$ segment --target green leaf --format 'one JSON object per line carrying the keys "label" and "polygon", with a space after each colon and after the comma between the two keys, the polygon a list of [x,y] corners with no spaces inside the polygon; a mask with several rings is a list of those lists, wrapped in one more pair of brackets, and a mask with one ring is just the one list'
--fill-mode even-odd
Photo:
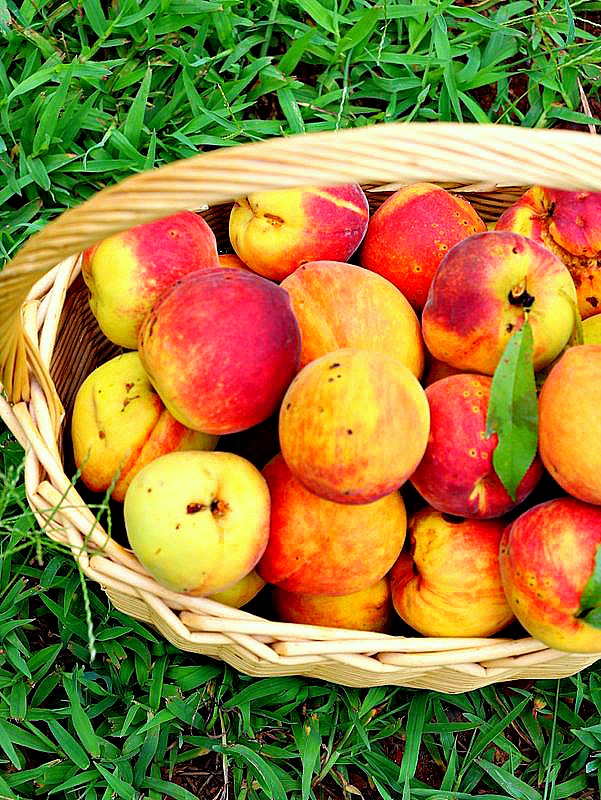
{"label": "green leaf", "polygon": [[498,785],[503,789],[508,792],[508,796],[517,800],[541,800],[541,794],[535,789],[523,781],[511,774],[508,769],[505,769],[483,759],[476,759],[476,763],[493,778]]}
{"label": "green leaf", "polygon": [[376,26],[382,15],[382,7],[375,6],[366,10],[361,17],[346,34],[342,37],[335,50],[334,57],[337,57],[355,47],[370,36]]}
{"label": "green leaf", "polygon": [[319,756],[321,745],[321,738],[319,730],[319,719],[316,714],[315,717],[308,717],[303,725],[297,726],[294,732],[296,742],[301,758],[302,767],[301,790],[302,800],[309,800],[311,793],[311,787],[315,771],[319,764]]}
{"label": "green leaf", "polygon": [[600,125],[601,121],[599,118],[588,115],[584,113],[563,108],[552,108],[547,115],[549,119],[558,119],[564,121],[580,124],[592,125]]}
{"label": "green leaf", "polygon": [[580,605],[578,616],[586,622],[596,627],[601,628],[601,545],[598,545],[595,557],[594,569],[585,586],[581,596]]}
{"label": "green leaf", "polygon": [[63,685],[69,699],[72,723],[80,741],[89,754],[96,758],[100,757],[100,748],[98,738],[87,715],[82,707],[77,686],[77,680],[75,674],[71,674],[71,676],[65,675],[63,679]]}
{"label": "green leaf", "polygon": [[152,77],[152,69],[148,67],[145,74],[139,89],[127,115],[124,125],[123,132],[125,136],[133,146],[134,148],[138,148],[144,122],[144,118]]}
{"label": "green leaf", "polygon": [[302,11],[309,15],[321,27],[332,34],[337,34],[337,18],[336,13],[326,8],[317,0],[294,0],[295,5]]}
{"label": "green leaf", "polygon": [[70,760],[83,770],[87,769],[90,765],[89,758],[81,746],[67,730],[56,720],[49,719],[47,723],[53,735],[61,748]]}
{"label": "green leaf", "polygon": [[575,23],[573,14],[569,0],[564,0],[564,4],[568,25],[568,27],[566,39],[566,43],[569,45],[573,43],[576,35]]}
{"label": "green leaf", "polygon": [[136,800],[137,796],[137,792],[129,784],[124,781],[116,774],[111,773],[99,763],[95,763],[95,767],[104,778],[115,795],[122,800]]}
{"label": "green leaf", "polygon": [[497,433],[498,443],[493,453],[493,466],[498,476],[511,498],[515,501],[518,487],[536,455],[538,436],[538,406],[533,361],[533,346],[532,329],[526,317],[521,328],[511,336],[493,376],[487,421],[487,436]]}
{"label": "green leaf", "polygon": [[592,626],[596,628],[601,629],[601,608],[596,608],[589,611],[586,615],[578,617],[583,621]]}

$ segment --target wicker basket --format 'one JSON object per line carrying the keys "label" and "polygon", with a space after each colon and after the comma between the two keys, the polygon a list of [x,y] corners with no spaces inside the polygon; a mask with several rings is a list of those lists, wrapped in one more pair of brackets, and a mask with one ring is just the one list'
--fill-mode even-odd
{"label": "wicker basket", "polygon": [[558,188],[601,191],[601,138],[578,132],[521,129],[512,127],[429,123],[383,125],[340,132],[312,134],[217,150],[130,178],[68,211],[35,234],[0,275],[0,375],[6,392],[0,395],[0,416],[26,449],[25,482],[28,501],[47,536],[69,546],[88,578],[100,583],[116,607],[137,619],[150,623],[177,647],[226,661],[242,672],[258,676],[303,675],[361,687],[389,684],[459,693],[499,681],[561,677],[577,673],[601,656],[555,652],[533,638],[445,639],[394,636],[275,622],[201,598],[193,598],[165,590],[149,576],[130,552],[108,537],[68,478],[70,464],[64,465],[69,416],[78,386],[95,367],[119,351],[103,337],[89,311],[78,258],[83,248],[115,232],[185,209],[201,210],[223,246],[227,240],[227,220],[232,199],[253,191],[313,184],[327,185],[357,180],[366,187],[372,210],[398,185],[426,179],[463,193],[486,219],[494,219],[530,185],[541,184]]}

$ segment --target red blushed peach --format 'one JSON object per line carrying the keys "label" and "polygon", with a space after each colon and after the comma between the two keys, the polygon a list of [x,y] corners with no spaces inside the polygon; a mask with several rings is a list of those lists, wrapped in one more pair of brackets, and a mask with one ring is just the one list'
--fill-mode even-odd
{"label": "red blushed peach", "polygon": [[136,474],[147,464],[159,456],[178,450],[207,450],[215,448],[216,437],[186,428],[171,416],[152,387],[142,366],[137,352],[130,352],[114,358],[97,368],[85,379],[76,395],[71,425],[74,458],[84,484],[93,491],[106,492],[114,481],[111,497],[122,503],[129,485]]}
{"label": "red blushed peach", "polygon": [[424,456],[410,480],[422,497],[438,511],[463,517],[492,518],[502,516],[527,497],[537,484],[543,472],[540,460],[537,456],[518,487],[514,503],[495,473],[492,459],[498,440],[496,434],[486,437],[488,408],[492,381],[491,377],[469,374],[458,374],[438,381],[427,387],[425,392],[430,408],[431,421],[429,438]]}
{"label": "red blushed peach", "polygon": [[140,333],[140,357],[149,377],[166,406],[173,416],[188,427],[211,433],[232,433],[254,426],[275,412],[298,367],[300,348],[300,334],[286,291],[271,282],[243,269],[219,269],[198,271],[185,277],[163,294],[146,319]]}
{"label": "red blushed peach", "polygon": [[369,208],[365,194],[357,183],[331,187],[311,187],[261,192],[238,199],[232,209],[229,228],[231,244],[238,255],[253,271],[279,282],[305,262],[320,260],[347,261],[362,241],[368,224]]}
{"label": "red blushed peach", "polygon": [[137,348],[138,332],[144,318],[162,292],[186,274],[202,268],[211,268],[219,266],[215,236],[203,218],[191,212],[187,211],[136,227],[110,237],[84,252],[82,267],[83,278],[90,291],[90,306],[104,334],[113,342],[129,349]]}
{"label": "red blushed peach", "polygon": [[[500,557],[501,574],[508,601],[519,621],[530,634],[550,647],[563,651],[601,654],[601,629],[587,622],[580,610],[583,591],[595,569],[595,559],[601,545],[601,509],[572,498],[560,498],[537,505],[525,512],[508,527],[501,542]],[[601,597],[596,605],[601,605]]]}
{"label": "red blushed peach", "polygon": [[306,594],[290,592],[278,587],[272,588],[272,600],[274,608],[279,619],[286,622],[366,631],[385,632],[389,629],[393,618],[393,610],[389,582],[386,577],[376,583],[353,593],[337,596]]}
{"label": "red blushed peach", "polygon": [[508,625],[514,617],[505,597],[499,568],[499,547],[505,524],[503,520],[475,520],[449,516],[427,507],[416,513],[409,521],[408,532],[410,536],[411,552],[403,552],[393,567],[390,574],[393,603],[398,614],[406,623],[425,636],[440,637],[486,637],[492,635]]}
{"label": "red blushed peach", "polygon": [[599,415],[599,400],[601,396],[601,344],[590,344],[569,348],[552,368],[544,383],[539,399],[539,451],[544,464],[551,475],[568,493],[586,502],[601,504],[601,483],[599,478],[601,463],[601,421]]}
{"label": "red blushed peach", "polygon": [[442,261],[433,281],[422,316],[422,330],[427,347],[434,357],[462,370],[492,375],[513,332],[521,327],[527,310],[533,336],[533,354],[535,370],[540,370],[552,362],[566,345],[574,327],[575,289],[571,276],[561,261],[546,248],[532,240],[514,233],[493,231],[474,235],[455,246]]}
{"label": "red blushed peach", "polygon": [[361,265],[380,274],[396,285],[416,310],[420,311],[425,304],[431,282],[440,262],[450,248],[471,234],[487,230],[486,226],[468,201],[435,185],[427,183],[417,183],[401,189],[388,198],[372,216],[360,253]]}
{"label": "red blushed peach", "polygon": [[270,490],[271,502],[270,534],[266,550],[256,569],[263,579],[288,591],[322,595],[344,595],[359,591],[383,578],[395,561],[404,543],[406,530],[406,512],[400,493],[394,492],[372,503],[351,506],[328,501],[311,493],[294,477],[280,454],[261,471]]}
{"label": "red blushed peach", "polygon": [[560,258],[570,272],[576,287],[580,314],[584,318],[601,313],[601,193],[565,191],[534,186],[500,217],[495,230],[509,230],[527,236],[544,245]]}
{"label": "red blushed peach", "polygon": [[294,476],[311,491],[324,498],[338,503],[369,503],[399,488],[413,472],[425,451],[429,426],[429,410],[424,391],[413,373],[396,359],[383,353],[347,348],[334,351],[313,361],[302,369],[285,394],[280,411],[279,432],[282,453]]}
{"label": "red blushed peach", "polygon": [[385,352],[397,358],[419,378],[423,372],[424,356],[420,325],[415,313],[401,292],[388,281],[375,273],[347,263],[330,261],[317,261],[304,264],[280,284],[290,295],[293,309],[301,330],[301,367],[330,351],[348,347]]}

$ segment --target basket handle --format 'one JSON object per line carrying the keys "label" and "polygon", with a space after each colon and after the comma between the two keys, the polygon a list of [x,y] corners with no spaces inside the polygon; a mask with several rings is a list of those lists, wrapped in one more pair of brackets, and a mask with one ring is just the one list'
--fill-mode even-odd
{"label": "basket handle", "polygon": [[130,177],[100,192],[79,206],[68,210],[31,237],[0,274],[0,380],[11,402],[29,398],[28,363],[46,386],[49,378],[21,327],[20,310],[32,285],[51,267],[107,236],[182,210],[229,201],[253,192],[307,185],[331,185],[349,182],[372,183],[431,181],[488,182],[505,185],[541,184],[563,189],[601,191],[601,137],[574,131],[518,128],[513,126],[449,123],[389,123],[353,129],[306,134],[217,149]]}

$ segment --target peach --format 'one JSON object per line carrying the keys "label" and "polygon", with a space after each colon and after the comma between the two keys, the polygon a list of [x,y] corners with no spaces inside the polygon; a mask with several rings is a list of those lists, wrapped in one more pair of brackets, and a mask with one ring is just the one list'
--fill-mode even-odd
{"label": "peach", "polygon": [[583,319],[601,312],[601,193],[567,191],[535,186],[526,192],[515,204],[505,211],[497,223],[496,229],[513,231],[529,237],[544,245],[560,258],[570,272],[576,287],[579,311]]}
{"label": "peach", "polygon": [[282,402],[279,426],[280,443],[283,456],[295,477],[308,489],[321,497],[340,503],[369,503],[399,488],[414,471],[426,448],[429,426],[429,410],[424,391],[413,373],[397,359],[380,352],[344,348],[320,357],[304,367],[291,384]]}
{"label": "peach", "polygon": [[76,396],[71,425],[74,458],[84,484],[93,491],[106,492],[113,484],[112,499],[122,502],[133,477],[148,463],[159,456],[177,450],[206,450],[215,448],[217,437],[188,429],[171,416],[150,383],[141,363],[137,352],[130,352],[114,358],[94,370],[83,382]]}
{"label": "peach", "polygon": [[462,370],[492,375],[513,332],[520,328],[527,312],[533,335],[533,355],[535,370],[540,370],[552,362],[566,345],[574,328],[576,295],[573,281],[567,269],[558,258],[543,246],[525,237],[506,231],[494,231],[474,235],[456,245],[442,261],[433,281],[422,317],[422,330],[426,345],[434,357]]}
{"label": "peach", "polygon": [[240,608],[250,602],[261,590],[265,586],[265,582],[258,574],[256,570],[252,570],[237,582],[228,588],[209,596],[209,599],[234,608]]}
{"label": "peach", "polygon": [[104,334],[115,343],[129,349],[137,348],[138,332],[144,318],[161,293],[184,275],[199,269],[219,266],[215,236],[203,218],[188,210],[114,235],[86,250],[83,255],[82,274],[90,293],[90,306]]}
{"label": "peach", "polygon": [[223,268],[238,268],[242,269],[249,270],[246,264],[235,254],[228,253],[226,254],[221,254],[218,256],[219,266]]}
{"label": "peach", "polygon": [[393,603],[396,611],[405,622],[425,636],[440,637],[488,637],[510,624],[514,617],[505,597],[499,568],[499,548],[505,525],[503,520],[478,520],[453,517],[430,508],[425,508],[410,517],[408,528],[412,552],[403,552],[391,570],[390,577]]}
{"label": "peach", "polygon": [[301,367],[320,356],[335,350],[348,347],[385,352],[397,358],[420,379],[423,370],[424,356],[420,325],[415,313],[401,292],[388,281],[375,273],[347,263],[330,261],[316,261],[302,265],[280,284],[290,295],[293,311],[301,329]]}
{"label": "peach", "polygon": [[369,208],[366,196],[358,183],[331,187],[310,187],[259,192],[238,199],[232,208],[229,226],[230,239],[235,252],[253,271],[279,282],[305,262],[320,260],[347,261],[362,241],[368,224]]}
{"label": "peach", "polygon": [[188,427],[215,434],[231,433],[252,427],[274,413],[298,368],[300,348],[300,332],[285,290],[253,273],[236,269],[199,270],[184,277],[161,296],[141,327],[139,348],[142,362],[155,388],[174,417]]}
{"label": "peach", "polygon": [[583,344],[601,344],[601,314],[584,319],[582,324]]}
{"label": "peach", "polygon": [[261,471],[270,490],[271,502],[270,534],[267,548],[256,569],[263,579],[288,591],[322,595],[344,595],[359,591],[383,578],[395,561],[404,543],[406,530],[406,511],[400,493],[395,492],[371,503],[350,506],[325,500],[309,492],[292,474],[280,453]]}
{"label": "peach", "polygon": [[393,612],[389,582],[387,578],[383,578],[374,584],[355,592],[344,595],[334,596],[290,592],[278,587],[273,587],[271,595],[274,609],[279,619],[286,622],[368,631],[385,632],[389,629],[393,618]]}
{"label": "peach", "polygon": [[254,569],[266,547],[269,533],[270,501],[269,490],[259,471],[247,461],[233,454],[221,452],[191,451],[166,454],[146,465],[132,480],[124,501],[124,516],[127,535],[131,547],[145,569],[160,583],[171,590],[196,595],[213,595],[239,582]]}
{"label": "peach", "polygon": [[[589,597],[582,610],[583,593],[599,559],[599,548],[601,544],[601,509],[572,498],[565,497],[544,502],[524,512],[507,528],[501,541],[500,554],[501,575],[508,601],[519,621],[530,634],[550,647],[561,651],[585,653],[601,653],[601,631],[598,620],[601,597]],[[587,621],[587,613],[594,606],[596,611],[597,622]]]}
{"label": "peach", "polygon": [[601,421],[599,417],[599,399],[601,395],[601,344],[590,344],[569,348],[552,368],[543,385],[539,398],[539,450],[543,463],[551,475],[564,490],[583,501],[601,505],[601,483],[599,479],[599,468],[601,464]]}
{"label": "peach", "polygon": [[448,250],[469,235],[486,230],[486,226],[469,202],[460,196],[451,194],[439,186],[427,183],[416,183],[402,188],[389,197],[372,216],[360,253],[360,262],[362,266],[382,275],[390,281],[401,291],[416,310],[421,311],[426,301],[430,285],[438,266]]}
{"label": "peach", "polygon": [[515,502],[511,499],[495,472],[493,464],[493,453],[499,440],[496,433],[487,438],[487,417],[492,381],[490,377],[471,374],[456,374],[429,385],[425,391],[430,408],[431,421],[429,438],[423,459],[411,476],[410,481],[425,501],[439,511],[463,517],[491,518],[502,516],[526,498],[537,484],[543,473],[540,459],[536,456],[518,488]]}

